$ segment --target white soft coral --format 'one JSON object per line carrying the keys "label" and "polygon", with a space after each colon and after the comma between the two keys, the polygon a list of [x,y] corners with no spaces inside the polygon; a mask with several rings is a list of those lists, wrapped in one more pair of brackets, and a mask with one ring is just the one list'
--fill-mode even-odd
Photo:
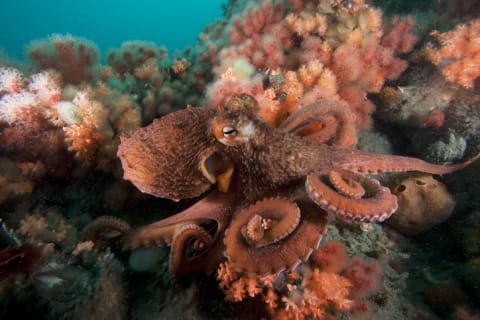
{"label": "white soft coral", "polygon": [[23,87],[25,86],[26,80],[23,74],[18,70],[14,68],[8,67],[0,67],[0,93],[16,93],[20,92]]}
{"label": "white soft coral", "polygon": [[42,71],[42,72],[35,74],[31,76],[31,80],[28,87],[30,91],[36,95],[41,105],[45,106],[49,106],[56,102],[60,101],[61,97],[62,90],[60,84],[59,75],[52,71]]}
{"label": "white soft coral", "polygon": [[37,106],[38,102],[37,97],[33,94],[27,91],[22,91],[18,93],[7,94],[0,99],[0,119],[10,124],[18,121],[22,121],[26,113],[27,113]]}
{"label": "white soft coral", "polygon": [[6,67],[8,68],[0,68],[0,93],[4,94],[0,98],[0,119],[10,124],[17,122],[28,122],[39,117],[30,117],[34,114],[42,114],[47,115],[53,105],[60,101],[62,92],[59,76],[54,71],[45,71],[32,75],[28,81],[22,73],[17,69]]}

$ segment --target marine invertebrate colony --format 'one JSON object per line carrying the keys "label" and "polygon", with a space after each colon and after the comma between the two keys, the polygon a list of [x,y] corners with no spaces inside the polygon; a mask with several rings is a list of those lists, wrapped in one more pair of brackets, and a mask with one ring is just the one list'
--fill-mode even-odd
{"label": "marine invertebrate colony", "polygon": [[[398,209],[396,197],[376,180],[364,175],[384,172],[421,171],[433,174],[445,174],[463,168],[480,156],[458,165],[444,166],[431,164],[418,159],[399,156],[372,154],[335,145],[335,139],[315,140],[321,131],[304,130],[315,124],[332,120],[331,111],[343,110],[343,118],[348,117],[350,110],[337,108],[336,102],[322,101],[292,114],[280,128],[274,128],[259,118],[257,102],[250,96],[242,94],[232,96],[225,105],[217,108],[189,108],[156,120],[149,126],[122,136],[118,154],[122,162],[126,179],[131,181],[143,192],[172,199],[196,198],[216,184],[218,188],[189,208],[171,217],[135,230],[129,236],[128,244],[134,246],[168,243],[172,245],[170,260],[171,271],[178,276],[190,271],[211,270],[224,254],[236,269],[255,274],[276,273],[285,269],[294,269],[299,262],[307,260],[313,250],[317,248],[326,228],[325,211],[350,219],[360,221],[383,221]],[[346,126],[330,133],[330,136],[347,135],[350,129]],[[321,141],[334,141],[332,146]]]}
{"label": "marine invertebrate colony", "polygon": [[463,24],[458,26],[452,31],[441,33],[435,30],[430,33],[440,44],[440,48],[435,48],[430,42],[425,49],[426,57],[434,64],[440,66],[442,73],[448,81],[457,83],[466,88],[473,88],[474,82],[480,75],[480,69],[478,65],[480,62],[480,20],[476,19],[471,21],[468,25]]}
{"label": "marine invertebrate colony", "polygon": [[[214,106],[221,105],[233,93],[248,93],[256,98],[261,108],[261,115],[267,122],[278,124],[294,111],[321,99],[339,100],[344,102],[355,112],[357,125],[362,128],[370,127],[372,123],[371,116],[376,107],[366,94],[378,93],[386,81],[396,80],[409,64],[400,57],[411,50],[418,39],[412,32],[414,22],[411,17],[395,18],[389,23],[383,20],[381,9],[366,4],[364,0],[352,1],[322,0],[318,1],[289,1],[259,0],[247,2],[235,8],[234,12],[225,29],[226,44],[219,48],[217,56],[210,59],[214,66],[215,79],[207,88],[207,100]],[[267,72],[277,80],[265,81],[268,85],[262,88],[259,74],[246,77],[244,72],[239,72],[236,61],[242,61],[242,65],[249,64],[253,70],[269,70]]]}

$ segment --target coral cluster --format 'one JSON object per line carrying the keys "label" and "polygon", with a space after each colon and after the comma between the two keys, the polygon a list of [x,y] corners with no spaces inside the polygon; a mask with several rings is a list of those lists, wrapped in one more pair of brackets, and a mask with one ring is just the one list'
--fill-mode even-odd
{"label": "coral cluster", "polygon": [[33,75],[28,79],[19,70],[3,68],[2,73],[2,89],[3,95],[0,99],[0,113],[2,124],[2,150],[12,159],[24,162],[39,162],[46,167],[47,172],[57,175],[65,175],[71,166],[68,161],[71,153],[80,163],[111,171],[116,144],[116,134],[139,126],[141,118],[138,108],[130,98],[103,85],[78,87],[62,85],[62,75],[52,71],[44,71]]}
{"label": "coral cluster", "polygon": [[[455,105],[458,96],[461,89],[457,86],[447,82],[443,78],[436,70],[427,68],[419,71],[414,75],[415,78],[407,85],[403,85],[395,87],[391,86],[387,86],[382,89],[379,96],[382,103],[377,110],[377,114],[383,119],[391,123],[399,124],[411,127],[424,128],[440,129],[445,127],[445,113],[451,105]],[[410,71],[404,76],[408,77],[414,71]]]}
{"label": "coral cluster", "polygon": [[[213,105],[221,104],[225,97],[233,93],[245,92],[252,95],[258,100],[265,119],[271,123],[276,124],[297,109],[323,98],[341,100],[345,101],[355,113],[359,127],[369,127],[374,106],[367,98],[367,93],[378,93],[385,81],[397,79],[408,63],[396,56],[411,50],[417,38],[409,32],[414,24],[412,18],[395,18],[388,30],[384,27],[380,10],[366,5],[361,1],[350,2],[322,1],[307,3],[300,1],[293,2],[291,10],[285,16],[283,3],[274,1],[263,1],[257,4],[249,4],[234,14],[228,27],[229,45],[220,52],[216,70],[217,80],[209,88],[208,97]],[[268,70],[262,85],[261,75],[255,75],[250,72],[244,73],[246,63],[257,70]],[[238,59],[242,59],[241,68],[238,63]]]}
{"label": "coral cluster", "polygon": [[425,49],[425,53],[428,59],[434,64],[439,66],[443,75],[449,81],[457,83],[466,88],[473,88],[474,82],[480,75],[480,20],[471,20],[468,24],[460,24],[453,30],[442,34],[435,30],[430,33],[441,46],[437,48],[432,44],[427,45]]}
{"label": "coral cluster", "polygon": [[257,297],[263,301],[272,319],[294,319],[308,317],[316,319],[333,319],[335,312],[341,312],[364,316],[370,314],[372,310],[368,298],[382,290],[382,267],[376,262],[370,262],[357,257],[349,258],[342,243],[337,241],[332,241],[326,243],[312,255],[311,263],[303,265],[294,271],[282,273],[278,275],[254,276],[240,273],[235,270],[235,265],[228,262],[221,264],[217,271],[217,278],[221,287],[225,292],[225,299],[237,302]]}
{"label": "coral cluster", "polygon": [[26,49],[26,54],[34,66],[39,69],[52,69],[61,73],[64,81],[69,84],[79,85],[82,82],[89,82],[95,79],[95,70],[99,57],[98,49],[94,43],[86,39],[76,37],[69,35],[65,35],[55,34],[46,39],[39,40],[30,42]]}

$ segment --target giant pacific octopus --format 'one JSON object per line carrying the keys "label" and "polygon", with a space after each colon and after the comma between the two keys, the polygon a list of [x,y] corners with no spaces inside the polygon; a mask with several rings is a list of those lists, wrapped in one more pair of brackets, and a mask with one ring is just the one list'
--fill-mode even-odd
{"label": "giant pacific octopus", "polygon": [[431,164],[418,159],[400,156],[373,154],[352,149],[356,142],[353,116],[347,106],[337,101],[324,100],[302,108],[288,117],[280,127],[273,127],[258,116],[258,103],[248,94],[233,95],[224,106],[213,108],[188,108],[154,120],[152,124],[122,136],[118,152],[124,171],[124,178],[131,181],[140,191],[159,197],[176,200],[203,197],[189,208],[168,218],[133,230],[125,238],[125,246],[132,247],[171,244],[169,267],[173,275],[180,276],[194,272],[206,272],[214,270],[220,261],[226,258],[238,270],[246,273],[263,275],[293,269],[301,262],[308,259],[313,250],[317,249],[326,229],[328,212],[354,221],[382,222],[397,210],[397,200],[390,190],[368,175],[385,172],[420,171],[435,174],[446,174],[465,167],[478,157],[457,165],[446,166]]}

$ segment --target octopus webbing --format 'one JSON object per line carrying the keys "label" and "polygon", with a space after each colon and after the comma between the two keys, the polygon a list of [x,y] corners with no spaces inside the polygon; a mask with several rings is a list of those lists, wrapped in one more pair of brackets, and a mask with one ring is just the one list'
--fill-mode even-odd
{"label": "octopus webbing", "polygon": [[291,114],[280,127],[273,127],[259,118],[257,102],[250,95],[233,95],[224,106],[213,108],[188,108],[155,120],[148,126],[122,136],[118,152],[124,171],[124,178],[131,181],[140,191],[159,197],[177,200],[205,196],[189,208],[166,219],[135,229],[126,236],[125,245],[131,247],[171,244],[170,271],[178,277],[192,272],[213,271],[222,259],[228,259],[238,270],[261,275],[294,269],[299,263],[308,259],[313,250],[317,249],[326,229],[326,214],[330,213],[356,221],[383,221],[397,210],[397,200],[387,187],[367,175],[385,172],[420,171],[435,174],[446,174],[465,167],[480,156],[460,164],[448,166],[431,164],[418,159],[400,156],[371,154],[350,148],[356,143],[353,116],[346,105],[336,101],[320,101]]}

